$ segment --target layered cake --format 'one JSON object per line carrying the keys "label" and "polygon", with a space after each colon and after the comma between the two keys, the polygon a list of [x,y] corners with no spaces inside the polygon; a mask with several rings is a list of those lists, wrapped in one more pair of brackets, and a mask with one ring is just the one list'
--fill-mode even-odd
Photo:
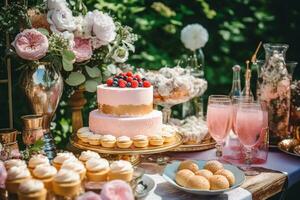
{"label": "layered cake", "polygon": [[149,136],[161,133],[162,127],[162,112],[153,109],[153,88],[150,82],[138,75],[134,75],[130,72],[119,74],[107,80],[106,84],[100,85],[97,88],[97,97],[98,109],[90,112],[89,119],[89,127],[90,131],[96,134],[107,135],[111,135],[116,137],[125,136],[132,138],[137,135],[142,135]]}

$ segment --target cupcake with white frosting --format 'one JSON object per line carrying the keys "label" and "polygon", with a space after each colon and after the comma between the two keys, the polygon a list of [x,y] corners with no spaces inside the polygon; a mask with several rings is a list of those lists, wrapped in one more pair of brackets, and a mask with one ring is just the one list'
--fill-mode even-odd
{"label": "cupcake with white frosting", "polygon": [[127,161],[123,160],[118,160],[120,161],[114,161],[110,166],[110,170],[108,174],[108,180],[113,180],[117,179],[122,180],[129,182],[132,180],[133,176],[133,167],[131,163]]}
{"label": "cupcake with white frosting", "polygon": [[52,182],[54,177],[57,173],[57,169],[54,167],[50,165],[46,164],[41,164],[43,165],[38,165],[33,171],[32,173],[34,178],[39,180],[43,182],[46,189],[48,190],[52,190]]}
{"label": "cupcake with white frosting", "polygon": [[20,186],[18,190],[18,199],[21,200],[46,200],[47,195],[47,191],[44,187],[44,185],[41,181],[33,179],[28,179],[20,184]]}
{"label": "cupcake with white frosting", "polygon": [[100,182],[105,181],[107,180],[107,176],[110,169],[109,167],[109,163],[106,159],[100,158],[101,159],[94,158],[90,158],[86,163],[87,175],[87,179],[90,181]]}
{"label": "cupcake with white frosting", "polygon": [[120,148],[130,148],[131,144],[132,146],[133,141],[127,136],[121,136],[117,138],[117,146]]}
{"label": "cupcake with white frosting", "polygon": [[11,193],[17,193],[17,191],[21,183],[26,180],[31,178],[30,172],[29,171],[26,167],[22,166],[16,167],[18,166],[14,166],[10,168],[7,173],[6,186],[7,191]]}
{"label": "cupcake with white frosting", "polygon": [[73,153],[68,152],[64,152],[62,153],[58,153],[56,157],[53,159],[52,163],[54,167],[58,170],[62,167],[61,166],[65,161],[70,159],[77,160],[77,159],[74,155]]}
{"label": "cupcake with white frosting", "polygon": [[104,147],[111,148],[115,146],[116,142],[116,137],[112,135],[103,135],[101,139],[101,145]]}
{"label": "cupcake with white frosting", "polygon": [[28,167],[31,173],[32,173],[32,172],[35,168],[37,166],[42,164],[46,164],[50,165],[49,159],[45,156],[40,154],[36,155],[35,155],[30,158],[28,165]]}
{"label": "cupcake with white frosting", "polygon": [[94,158],[98,159],[101,158],[99,154],[93,151],[88,150],[86,151],[82,151],[79,157],[79,160],[85,164],[89,159]]}
{"label": "cupcake with white frosting", "polygon": [[62,164],[61,169],[73,170],[74,171],[80,175],[80,179],[81,181],[85,178],[86,174],[86,170],[83,163],[79,161],[72,160],[68,160],[66,161]]}
{"label": "cupcake with white frosting", "polygon": [[53,185],[52,183],[54,193],[57,195],[65,197],[74,197],[78,195],[80,191],[81,183],[79,174],[72,170],[65,169],[61,169],[55,176],[53,180]]}
{"label": "cupcake with white frosting", "polygon": [[26,168],[27,166],[25,161],[24,160],[16,159],[12,159],[8,160],[4,162],[4,165],[6,169],[7,170],[11,169],[10,168],[15,166],[16,167],[24,167]]}

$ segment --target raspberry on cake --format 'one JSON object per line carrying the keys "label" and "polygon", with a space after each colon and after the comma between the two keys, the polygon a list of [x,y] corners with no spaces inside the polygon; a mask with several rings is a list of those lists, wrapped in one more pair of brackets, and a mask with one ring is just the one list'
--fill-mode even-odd
{"label": "raspberry on cake", "polygon": [[129,72],[125,73],[120,73],[112,78],[107,79],[106,84],[109,87],[116,87],[123,88],[127,87],[129,88],[146,87],[151,87],[151,82],[149,81],[145,78],[141,78],[140,75],[136,74],[135,76],[132,72]]}

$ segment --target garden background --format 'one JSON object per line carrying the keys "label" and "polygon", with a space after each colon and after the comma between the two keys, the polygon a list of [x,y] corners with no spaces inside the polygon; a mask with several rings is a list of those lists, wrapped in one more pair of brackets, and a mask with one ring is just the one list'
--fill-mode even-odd
{"label": "garden background", "polygon": [[[126,25],[133,27],[133,31],[140,37],[136,44],[136,53],[130,56],[129,63],[135,66],[150,69],[157,69],[163,66],[174,66],[182,56],[190,53],[183,46],[180,40],[180,31],[186,25],[192,23],[200,23],[209,31],[209,41],[203,49],[205,56],[205,76],[208,82],[208,89],[205,95],[205,100],[209,94],[228,94],[231,88],[232,72],[231,67],[235,64],[239,64],[245,69],[245,60],[250,58],[259,41],[288,43],[290,47],[287,53],[287,60],[294,60],[300,62],[300,1],[294,0],[224,0],[220,1],[206,0],[167,0],[163,1],[141,0],[82,0],[90,10],[95,8],[106,11]],[[68,137],[71,133],[71,111],[67,103],[69,98],[64,95],[58,109],[52,126],[58,146],[63,147],[66,143]],[[16,70],[19,62],[13,61],[13,93],[14,127],[21,131],[20,115],[30,114],[25,98],[18,87],[18,81],[21,71]],[[0,128],[8,127],[7,85],[0,85]],[[95,106],[95,94],[86,93],[87,103],[83,112],[85,125],[87,125],[88,114]],[[0,34],[0,53],[1,57],[0,78],[6,78],[6,68],[4,64],[5,49],[4,44],[4,33]],[[255,91],[255,71],[253,71],[252,90]],[[28,6],[35,5],[38,1],[28,1]],[[261,50],[258,59],[264,59],[263,50]],[[299,77],[300,71],[299,66],[294,74]],[[4,6],[2,0],[0,6]]]}

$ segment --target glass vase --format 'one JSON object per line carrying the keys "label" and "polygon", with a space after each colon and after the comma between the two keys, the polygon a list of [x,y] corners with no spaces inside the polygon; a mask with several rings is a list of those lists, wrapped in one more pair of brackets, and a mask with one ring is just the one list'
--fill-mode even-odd
{"label": "glass vase", "polygon": [[270,145],[276,145],[281,140],[289,136],[289,132],[288,127],[289,127],[290,105],[290,100],[291,94],[290,90],[291,82],[291,74],[288,70],[285,59],[286,52],[289,46],[285,44],[273,44],[267,43],[263,45],[265,50],[265,61],[258,71],[258,80],[259,88],[257,94],[257,98],[267,106],[268,112],[268,118]]}

